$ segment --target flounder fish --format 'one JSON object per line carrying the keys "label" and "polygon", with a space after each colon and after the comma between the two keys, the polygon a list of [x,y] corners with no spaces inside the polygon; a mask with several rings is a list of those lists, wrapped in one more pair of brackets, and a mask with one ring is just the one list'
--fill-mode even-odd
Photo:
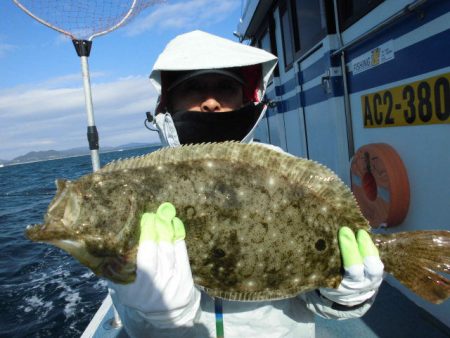
{"label": "flounder fish", "polygon": [[[343,277],[343,268],[337,238],[338,229],[346,225],[356,232],[360,228],[370,231],[370,226],[360,211],[351,191],[331,170],[313,161],[287,155],[257,144],[248,145],[232,142],[224,142],[162,149],[144,156],[116,161],[95,172],[72,182],[57,180],[57,194],[50,204],[43,225],[28,226],[25,234],[29,239],[53,244],[68,252],[98,275],[119,283],[132,283],[136,274],[136,256],[140,233],[140,218],[144,212],[155,212],[162,202],[171,202],[176,208],[178,217],[185,223],[186,241],[194,282],[212,296],[230,300],[251,301],[282,299],[321,287],[337,288]],[[371,234],[387,271],[418,295],[433,303],[439,303],[450,297],[450,282],[442,273],[450,273],[450,231],[413,231],[387,235]]]}

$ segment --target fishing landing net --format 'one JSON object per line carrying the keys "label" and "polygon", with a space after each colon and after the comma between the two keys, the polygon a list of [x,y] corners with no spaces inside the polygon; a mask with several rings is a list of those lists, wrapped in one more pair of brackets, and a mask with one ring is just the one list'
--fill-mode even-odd
{"label": "fishing landing net", "polygon": [[42,24],[59,32],[71,38],[81,62],[82,73],[88,124],[88,129],[87,133],[93,168],[94,172],[100,168],[98,134],[95,124],[94,118],[88,62],[87,58],[89,57],[93,39],[98,36],[106,34],[122,26],[136,16],[143,10],[155,4],[164,2],[164,0],[13,0],[16,5],[33,18]]}

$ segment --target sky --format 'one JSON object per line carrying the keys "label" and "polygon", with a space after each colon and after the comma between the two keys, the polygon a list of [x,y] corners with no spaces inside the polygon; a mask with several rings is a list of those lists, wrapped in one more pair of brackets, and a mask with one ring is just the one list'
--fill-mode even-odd
{"label": "sky", "polygon": [[[26,14],[10,0],[0,0],[0,160],[9,160],[31,151],[62,150],[83,146],[87,148],[86,131],[87,122],[80,61],[70,39],[38,22]],[[155,143],[159,141],[157,134],[144,128],[145,112],[154,110],[157,95],[148,78],[156,58],[170,40],[180,34],[198,29],[236,41],[233,33],[236,29],[242,10],[241,0],[168,0],[163,3],[147,8],[125,25],[114,31],[93,39],[91,54],[88,60],[90,72],[95,120],[99,133],[100,146],[116,146],[133,142],[146,143]]]}

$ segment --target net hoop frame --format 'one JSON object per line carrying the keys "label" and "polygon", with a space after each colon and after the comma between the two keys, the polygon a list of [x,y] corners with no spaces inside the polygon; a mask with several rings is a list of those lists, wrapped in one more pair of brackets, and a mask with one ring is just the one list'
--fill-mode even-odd
{"label": "net hoop frame", "polygon": [[[48,22],[35,15],[18,0],[13,0],[13,2],[27,14],[42,24],[67,36],[68,36],[73,40],[79,40],[73,34],[67,31],[55,26]],[[86,41],[92,41],[95,37],[99,36],[104,35],[118,28],[125,23],[132,14],[136,6],[137,0],[133,0],[133,1],[126,15],[115,25],[110,28],[103,31],[92,34]]]}

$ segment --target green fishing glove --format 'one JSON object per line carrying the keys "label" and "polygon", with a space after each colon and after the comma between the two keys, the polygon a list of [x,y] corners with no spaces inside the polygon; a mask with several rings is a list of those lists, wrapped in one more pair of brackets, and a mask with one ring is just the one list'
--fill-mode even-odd
{"label": "green fishing glove", "polygon": [[344,268],[348,268],[354,265],[362,264],[365,257],[372,256],[380,257],[379,256],[378,250],[369,235],[365,230],[361,229],[357,232],[357,240],[351,228],[346,227],[342,227],[339,231],[339,236],[338,234],[340,248],[344,266]]}
{"label": "green fishing glove", "polygon": [[152,241],[157,243],[162,242],[166,242],[173,243],[179,240],[184,240],[185,236],[185,229],[181,220],[176,217],[176,211],[174,206],[170,203],[167,202],[160,205],[156,213],[146,213],[142,216],[140,225],[141,227],[140,244],[146,241]]}
{"label": "green fishing glove", "polygon": [[140,226],[141,230],[137,260],[136,281],[127,285],[111,284],[113,299],[128,308],[127,310],[119,306],[118,310],[121,316],[131,316],[133,311],[137,310],[156,325],[175,327],[192,324],[199,307],[200,293],[194,286],[185,243],[185,229],[182,221],[176,217],[175,207],[170,203],[162,203],[155,213],[145,213],[141,218]]}
{"label": "green fishing glove", "polygon": [[380,259],[378,250],[367,231],[362,229],[358,230],[356,238],[351,228],[343,227],[339,231],[338,236],[339,244],[345,272],[343,280],[337,289],[321,288],[320,293],[327,298],[337,303],[348,306],[353,306],[362,303],[373,296],[377,291],[383,279],[384,266]]}

